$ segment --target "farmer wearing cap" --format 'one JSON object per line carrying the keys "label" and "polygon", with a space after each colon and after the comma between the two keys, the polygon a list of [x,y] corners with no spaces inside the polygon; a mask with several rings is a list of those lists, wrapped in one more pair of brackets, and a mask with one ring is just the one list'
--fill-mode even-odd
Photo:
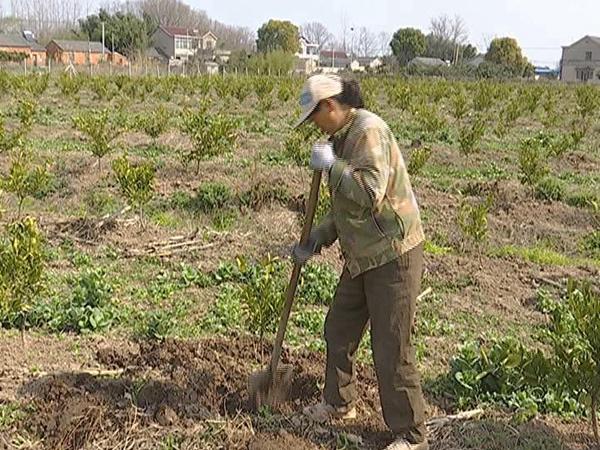
{"label": "farmer wearing cap", "polygon": [[411,337],[417,295],[420,289],[423,266],[423,232],[418,207],[403,158],[392,132],[381,118],[365,109],[357,82],[328,75],[314,75],[306,81],[300,99],[302,114],[297,125],[311,121],[331,138],[326,142],[313,145],[310,164],[311,168],[327,173],[331,199],[331,209],[320,224],[312,230],[307,246],[295,245],[293,252],[294,261],[303,263],[339,239],[345,265],[325,323],[327,354],[325,385],[322,402],[304,409],[304,414],[320,423],[332,419],[351,419],[356,417],[355,355],[369,320],[371,324],[371,342],[384,420],[396,437],[386,450],[427,450],[423,395]]}

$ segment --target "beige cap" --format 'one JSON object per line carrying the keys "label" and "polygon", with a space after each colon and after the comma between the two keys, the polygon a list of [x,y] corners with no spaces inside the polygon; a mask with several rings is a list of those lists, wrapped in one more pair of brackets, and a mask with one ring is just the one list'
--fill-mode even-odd
{"label": "beige cap", "polygon": [[343,89],[341,77],[334,75],[326,75],[321,74],[312,76],[305,81],[300,97],[300,105],[302,109],[301,115],[294,127],[297,127],[304,123],[317,106],[320,101],[341,94]]}

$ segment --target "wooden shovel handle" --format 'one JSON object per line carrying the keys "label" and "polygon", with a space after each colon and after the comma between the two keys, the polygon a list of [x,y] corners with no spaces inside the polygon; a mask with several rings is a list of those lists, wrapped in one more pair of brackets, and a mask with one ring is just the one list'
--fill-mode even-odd
{"label": "wooden shovel handle", "polygon": [[[271,359],[271,371],[274,376],[277,369],[282,350],[282,346],[287,326],[301,271],[302,265],[295,262],[290,280],[285,293],[285,302],[280,319]],[[300,241],[300,245],[305,246],[308,242],[317,206],[322,173],[319,171],[314,171],[313,173],[309,197],[306,210],[304,224],[302,230]]]}

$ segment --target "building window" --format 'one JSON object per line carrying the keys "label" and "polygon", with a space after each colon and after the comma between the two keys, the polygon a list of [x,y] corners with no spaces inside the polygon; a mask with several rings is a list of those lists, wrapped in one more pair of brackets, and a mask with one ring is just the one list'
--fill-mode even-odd
{"label": "building window", "polygon": [[579,81],[586,82],[592,79],[594,75],[594,70],[591,68],[577,68],[576,71],[576,79]]}
{"label": "building window", "polygon": [[592,53],[591,51],[587,51],[585,55],[585,60],[587,61],[591,61],[592,59]]}
{"label": "building window", "polygon": [[175,48],[178,49],[191,49],[192,47],[191,43],[191,39],[186,37],[175,37]]}

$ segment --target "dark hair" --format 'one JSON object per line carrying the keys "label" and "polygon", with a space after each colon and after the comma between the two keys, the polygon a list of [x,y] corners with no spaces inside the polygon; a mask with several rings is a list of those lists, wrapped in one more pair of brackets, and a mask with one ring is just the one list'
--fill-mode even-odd
{"label": "dark hair", "polygon": [[363,99],[360,91],[360,87],[358,81],[354,79],[342,79],[342,93],[334,97],[333,98],[342,104],[355,108],[360,109],[365,107]]}

